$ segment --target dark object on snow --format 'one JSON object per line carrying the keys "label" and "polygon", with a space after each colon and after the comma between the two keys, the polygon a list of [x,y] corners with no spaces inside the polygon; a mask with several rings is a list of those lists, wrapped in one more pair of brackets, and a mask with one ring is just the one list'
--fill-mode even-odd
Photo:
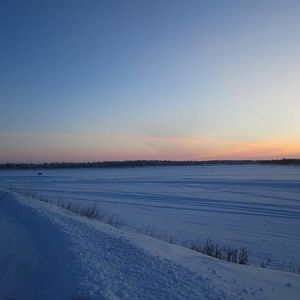
{"label": "dark object on snow", "polygon": [[39,172],[38,175],[41,176],[42,174],[42,172]]}

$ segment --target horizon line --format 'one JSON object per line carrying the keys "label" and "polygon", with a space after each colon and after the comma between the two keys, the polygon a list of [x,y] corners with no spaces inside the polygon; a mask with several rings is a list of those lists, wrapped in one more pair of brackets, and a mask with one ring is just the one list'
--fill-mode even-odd
{"label": "horizon line", "polygon": [[43,162],[39,163],[29,162],[12,162],[0,163],[0,169],[26,169],[49,168],[55,169],[60,168],[75,168],[77,167],[82,168],[86,168],[90,167],[95,168],[123,167],[163,166],[175,166],[202,165],[225,164],[296,164],[300,164],[300,158],[282,158],[278,159],[235,159],[201,160],[117,160],[95,161],[87,161],[75,162],[69,161]]}

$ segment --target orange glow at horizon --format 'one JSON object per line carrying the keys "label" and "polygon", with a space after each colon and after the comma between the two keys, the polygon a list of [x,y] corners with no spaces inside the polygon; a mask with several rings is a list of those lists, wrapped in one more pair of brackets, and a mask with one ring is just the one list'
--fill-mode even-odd
{"label": "orange glow at horizon", "polygon": [[[158,160],[212,160],[235,159],[269,159],[292,158],[300,157],[300,142],[296,142],[294,138],[278,139],[271,139],[244,141],[227,139],[207,138],[184,138],[152,136],[119,137],[109,138],[93,136],[84,136],[53,135],[45,137],[46,143],[42,143],[40,135],[36,143],[36,136],[30,137],[24,136],[27,142],[26,147],[19,148],[12,146],[1,151],[0,148],[0,162],[19,161],[17,162],[68,161],[90,161],[113,160],[137,160],[141,159]],[[32,138],[32,142],[28,141]]]}

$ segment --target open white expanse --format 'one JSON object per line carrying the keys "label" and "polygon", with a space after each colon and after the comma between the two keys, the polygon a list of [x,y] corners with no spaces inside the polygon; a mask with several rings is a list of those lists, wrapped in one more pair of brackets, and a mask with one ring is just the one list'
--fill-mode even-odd
{"label": "open white expanse", "polygon": [[270,267],[278,268],[284,263],[300,264],[300,167],[292,166],[271,166],[257,165],[229,166],[170,167],[155,167],[124,169],[87,169],[65,170],[43,170],[43,176],[37,176],[38,171],[0,171],[0,187],[26,191],[36,191],[42,195],[47,195],[51,201],[61,199],[83,203],[94,202],[108,215],[112,213],[125,220],[125,229],[135,232],[146,232],[163,239],[172,238],[179,243],[186,240],[204,238],[209,234],[221,244],[248,247],[251,251],[251,263],[256,264],[269,260]]}
{"label": "open white expanse", "polygon": [[106,224],[75,215],[57,206],[24,197],[2,189],[0,193],[0,212],[1,216],[0,243],[0,299],[29,300],[35,299],[52,300],[66,300],[137,299],[162,299],[235,300],[262,299],[279,300],[283,299],[298,300],[300,289],[299,275],[249,266],[239,265],[217,260],[180,246],[170,244],[151,237],[116,229]]}

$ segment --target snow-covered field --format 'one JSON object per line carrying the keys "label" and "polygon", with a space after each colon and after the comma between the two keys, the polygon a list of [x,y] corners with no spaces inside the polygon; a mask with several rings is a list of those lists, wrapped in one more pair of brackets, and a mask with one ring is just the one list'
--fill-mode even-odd
{"label": "snow-covered field", "polygon": [[36,191],[41,195],[45,195],[51,200],[63,199],[67,201],[74,201],[83,204],[94,202],[108,215],[112,213],[119,218],[124,218],[125,225],[124,229],[134,232],[147,233],[165,240],[171,239],[179,243],[191,239],[203,239],[210,235],[216,241],[222,245],[245,246],[251,250],[251,264],[259,264],[264,261],[274,268],[279,268],[283,264],[287,265],[291,262],[295,265],[300,264],[300,167],[294,166],[276,166],[254,165],[230,166],[222,165],[202,167],[155,167],[123,169],[87,169],[65,170],[43,170],[43,175],[38,177],[38,171],[0,171],[0,187],[24,191]]}
{"label": "snow-covered field", "polygon": [[57,206],[31,199],[3,189],[0,192],[0,246],[0,299],[29,300],[35,299],[52,300],[62,300],[141,299],[190,299],[205,300],[242,299],[279,300],[284,299],[297,300],[300,292],[299,275],[249,266],[239,265],[218,260],[177,245],[173,245],[145,235],[137,234],[114,228],[106,224],[75,215]]}

